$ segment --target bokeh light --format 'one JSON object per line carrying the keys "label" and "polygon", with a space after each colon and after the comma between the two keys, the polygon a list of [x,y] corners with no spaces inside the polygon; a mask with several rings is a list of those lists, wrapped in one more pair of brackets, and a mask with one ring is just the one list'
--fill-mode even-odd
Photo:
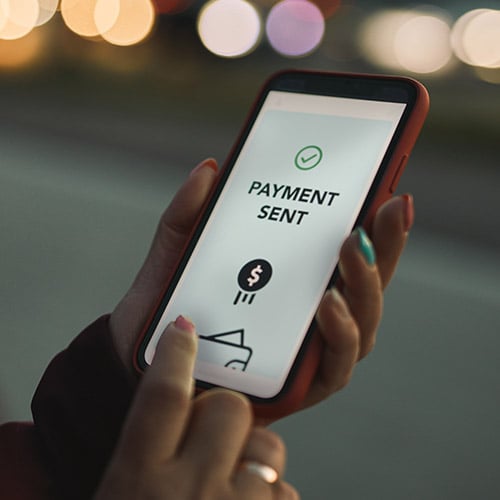
{"label": "bokeh light", "polygon": [[475,9],[465,13],[455,22],[451,32],[451,42],[452,48],[457,58],[459,58],[464,63],[472,65],[473,63],[463,45],[464,34],[470,21],[472,21],[477,16],[490,10],[488,9]]}
{"label": "bokeh light", "polygon": [[4,9],[1,3],[0,4],[0,35],[1,33],[3,28],[7,22],[7,15],[5,11],[4,13]]}
{"label": "bokeh light", "polygon": [[0,0],[0,38],[6,40],[15,40],[23,37],[33,30],[36,25],[39,15],[39,7],[38,0]]}
{"label": "bokeh light", "polygon": [[449,39],[450,35],[450,27],[447,21],[435,15],[418,15],[407,21],[400,27],[396,34],[394,41],[394,47],[396,58],[402,67],[412,72],[424,74],[431,73],[438,71],[447,65],[453,55]]}
{"label": "bokeh light", "polygon": [[436,72],[446,67],[451,60],[453,55],[450,43],[450,21],[444,13],[438,10],[384,10],[369,18],[362,27],[360,41],[362,50],[370,61],[382,67],[394,70],[407,70],[415,73],[428,74]]}
{"label": "bokeh light", "polygon": [[81,36],[88,37],[94,37],[100,35],[94,19],[94,14],[97,0],[61,0],[60,8],[63,19],[67,27],[75,33]]}
{"label": "bokeh light", "polygon": [[0,40],[0,68],[3,70],[15,70],[26,67],[34,63],[42,54],[42,50],[44,45],[45,33],[38,30],[33,30],[28,35],[14,41]]}
{"label": "bokeh light", "polygon": [[[0,39],[13,41],[26,37],[37,27],[49,22],[59,10],[66,26],[79,36],[120,46],[130,46],[146,40],[153,30],[160,15],[176,14],[203,3],[198,15],[196,29],[203,45],[215,55],[228,58],[242,57],[252,52],[260,43],[264,30],[270,46],[281,55],[287,57],[300,57],[309,55],[322,45],[318,56],[338,62],[352,61],[362,56],[371,63],[384,69],[430,75],[440,75],[453,68],[459,60],[473,67],[477,77],[485,81],[496,81],[500,64],[500,9],[479,8],[468,11],[453,23],[445,10],[428,4],[412,9],[380,9],[369,13],[341,0],[6,0],[0,0]],[[267,17],[264,29],[263,16]]]}
{"label": "bokeh light", "polygon": [[307,0],[282,0],[273,7],[269,13],[266,25],[266,32],[269,42],[274,49],[282,55],[294,57],[306,55],[315,50],[321,42],[325,31],[325,21],[321,10],[313,3]]}
{"label": "bokeh light", "polygon": [[97,0],[94,15],[94,20],[100,35],[107,41],[112,44],[122,46],[127,46],[136,44],[146,39],[152,31],[155,21],[155,10],[151,0]]}
{"label": "bokeh light", "polygon": [[121,0],[108,0],[103,2],[96,0],[94,11],[94,22],[98,33],[101,34],[105,33],[112,29],[118,20],[120,14],[121,4]]}
{"label": "bokeh light", "polygon": [[59,4],[59,0],[38,0],[39,8],[39,14],[37,19],[36,26],[40,26],[50,21],[57,11]]}
{"label": "bokeh light", "polygon": [[480,13],[472,18],[464,29],[462,42],[464,50],[471,64],[477,66],[488,68],[500,67],[500,11],[494,10],[490,10]]}
{"label": "bokeh light", "polygon": [[377,65],[391,69],[401,69],[395,51],[395,46],[394,41],[400,27],[411,19],[412,15],[409,11],[397,10],[382,10],[368,18],[361,28],[360,33],[360,42],[361,48],[367,59]]}
{"label": "bokeh light", "polygon": [[488,83],[495,84],[500,84],[500,68],[493,68],[475,67],[474,71],[477,77],[481,80]]}
{"label": "bokeh light", "polygon": [[262,26],[260,15],[252,4],[244,0],[212,0],[205,5],[200,12],[197,25],[199,37],[206,48],[213,53],[225,57],[237,57],[247,54],[256,47],[261,38]]}

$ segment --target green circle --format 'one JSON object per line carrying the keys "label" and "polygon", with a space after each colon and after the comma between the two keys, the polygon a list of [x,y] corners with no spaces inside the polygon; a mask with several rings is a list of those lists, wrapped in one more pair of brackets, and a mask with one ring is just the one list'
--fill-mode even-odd
{"label": "green circle", "polygon": [[301,170],[310,170],[316,167],[321,161],[323,157],[323,153],[321,149],[317,146],[313,145],[309,145],[301,149],[296,155],[294,161],[296,167]]}

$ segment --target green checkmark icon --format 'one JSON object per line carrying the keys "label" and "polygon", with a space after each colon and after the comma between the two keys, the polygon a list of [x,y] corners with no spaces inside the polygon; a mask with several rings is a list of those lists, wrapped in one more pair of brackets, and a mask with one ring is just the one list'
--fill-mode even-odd
{"label": "green checkmark icon", "polygon": [[295,157],[294,163],[297,168],[301,170],[310,170],[316,167],[321,161],[323,157],[323,153],[321,149],[317,146],[313,145],[309,145],[299,150]]}

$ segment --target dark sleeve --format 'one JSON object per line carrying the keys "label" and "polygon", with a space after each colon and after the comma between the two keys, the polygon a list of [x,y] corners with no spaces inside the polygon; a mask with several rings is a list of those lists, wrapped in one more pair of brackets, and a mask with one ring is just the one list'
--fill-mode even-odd
{"label": "dark sleeve", "polygon": [[115,353],[108,325],[109,316],[103,316],[88,327],[62,352],[53,359],[44,374],[37,389],[32,402],[32,411],[36,430],[42,443],[48,469],[62,499],[90,499],[110,458],[133,395],[134,382],[123,366]]}
{"label": "dark sleeve", "polygon": [[38,437],[32,424],[27,422],[13,422],[0,425],[0,498],[8,500],[54,500],[53,486],[46,470]]}

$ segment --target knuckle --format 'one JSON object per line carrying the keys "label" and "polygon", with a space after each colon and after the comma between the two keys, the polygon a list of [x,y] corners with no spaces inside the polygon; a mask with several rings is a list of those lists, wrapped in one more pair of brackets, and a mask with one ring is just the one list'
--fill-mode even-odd
{"label": "knuckle", "polygon": [[362,360],[363,359],[367,356],[375,349],[376,343],[376,332],[374,332],[368,336],[367,337],[364,341],[361,347],[359,355],[358,360]]}
{"label": "knuckle", "polygon": [[172,378],[165,379],[159,379],[151,380],[142,387],[143,397],[147,400],[151,402],[159,401],[163,402],[167,398],[171,405],[181,408],[187,407],[190,403],[190,395],[186,387],[186,385]]}
{"label": "knuckle", "polygon": [[168,336],[169,348],[186,354],[190,357],[194,356],[196,352],[196,339],[194,335],[187,335],[183,332],[173,331]]}
{"label": "knuckle", "polygon": [[368,355],[370,353],[374,350],[376,343],[376,339],[373,335],[373,337],[369,339],[364,350],[364,356]]}
{"label": "knuckle", "polygon": [[254,428],[251,438],[260,441],[268,452],[273,454],[279,457],[284,457],[286,454],[286,448],[285,444],[283,440],[279,435],[272,431],[266,428],[262,427]]}
{"label": "knuckle", "polygon": [[227,494],[225,485],[220,482],[215,480],[208,475],[203,475],[202,477],[198,477],[197,480],[192,482],[192,487],[191,494],[189,497],[190,500],[221,500],[229,497]]}
{"label": "knuckle", "polygon": [[350,372],[344,374],[343,376],[339,377],[335,384],[333,392],[337,392],[347,387],[351,380],[352,376],[352,371],[348,371]]}
{"label": "knuckle", "polygon": [[250,416],[252,412],[249,400],[241,394],[225,389],[213,389],[202,394],[203,405],[210,405],[218,408],[222,412],[230,414],[236,417],[243,418]]}
{"label": "knuckle", "polygon": [[294,487],[288,483],[284,481],[280,481],[279,483],[275,485],[275,496],[273,497],[277,500],[300,500],[300,495]]}

